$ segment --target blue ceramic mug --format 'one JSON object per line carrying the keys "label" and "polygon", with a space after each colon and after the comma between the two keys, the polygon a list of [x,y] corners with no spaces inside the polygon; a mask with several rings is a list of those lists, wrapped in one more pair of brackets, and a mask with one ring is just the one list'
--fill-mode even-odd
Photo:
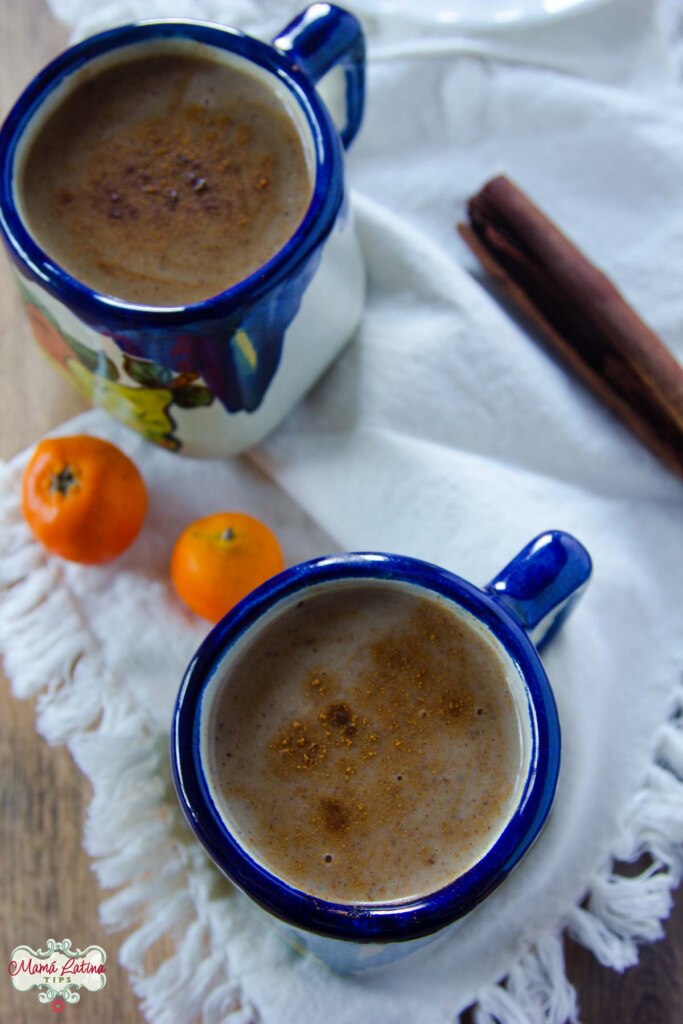
{"label": "blue ceramic mug", "polygon": [[[255,590],[212,630],[188,668],[177,699],[171,741],[172,768],[179,801],[194,831],[222,872],[285,928],[286,935],[299,949],[310,951],[340,972],[391,963],[439,936],[490,894],[519,862],[541,831],[551,808],[560,766],[560,732],[556,705],[537,650],[560,626],[590,577],[591,561],[585,549],[569,534],[551,531],[535,539],[482,590],[441,568],[406,556],[376,553],[332,555],[292,567]],[[329,902],[294,888],[259,862],[258,854],[244,848],[219,809],[211,775],[207,739],[216,698],[232,664],[260,628],[319,588],[336,588],[350,581],[372,581],[372,586],[400,587],[454,606],[459,615],[472,616],[502,657],[523,735],[522,765],[511,813],[476,864],[431,895],[384,903],[345,904]]]}
{"label": "blue ceramic mug", "polygon": [[[154,443],[192,456],[229,455],[253,445],[276,425],[319,376],[357,328],[364,301],[364,270],[345,192],[344,152],[361,126],[364,100],[365,43],[358,21],[349,13],[330,4],[313,4],[267,44],[220,25],[181,20],[144,22],[120,27],[89,38],[62,54],[34,79],[12,109],[0,133],[0,224],[38,344],[82,394]],[[133,59],[168,52],[188,52],[240,68],[264,81],[283,104],[300,132],[313,180],[313,194],[303,221],[282,249],[253,274],[215,297],[186,306],[166,307],[141,306],[93,291],[57,265],[28,230],[21,213],[21,166],[31,141],[44,119],[87,74]],[[317,92],[316,84],[323,76],[331,86],[329,110]]]}

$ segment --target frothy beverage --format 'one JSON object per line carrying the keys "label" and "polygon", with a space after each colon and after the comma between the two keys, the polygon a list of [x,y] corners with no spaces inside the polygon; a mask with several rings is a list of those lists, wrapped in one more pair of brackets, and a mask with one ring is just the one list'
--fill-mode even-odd
{"label": "frothy beverage", "polygon": [[252,634],[221,683],[206,726],[205,747],[215,803],[242,845],[261,864],[295,888],[334,902],[361,903],[393,901],[435,892],[475,864],[498,837],[516,805],[523,757],[522,727],[511,688],[513,668],[499,652],[497,642],[468,614],[410,587],[378,581],[349,581],[315,588]]}
{"label": "frothy beverage", "polygon": [[282,248],[302,221],[312,195],[311,175],[301,134],[277,92],[261,77],[236,65],[181,52],[149,54],[99,71],[88,66],[76,74],[76,85],[44,122],[29,146],[19,180],[20,209],[30,231],[50,257],[75,278],[101,293],[139,304],[167,307],[194,303],[215,295],[252,274]]}

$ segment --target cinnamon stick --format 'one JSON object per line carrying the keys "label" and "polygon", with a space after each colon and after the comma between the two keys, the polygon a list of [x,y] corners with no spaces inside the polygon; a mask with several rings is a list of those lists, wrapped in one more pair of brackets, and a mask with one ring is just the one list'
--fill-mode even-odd
{"label": "cinnamon stick", "polygon": [[642,320],[608,278],[580,252],[547,216],[510,180],[501,176],[490,181],[468,203],[469,224],[457,225],[462,237],[484,266],[506,299],[522,314],[578,376],[588,385],[670,469],[683,478],[683,369],[653,331]]}

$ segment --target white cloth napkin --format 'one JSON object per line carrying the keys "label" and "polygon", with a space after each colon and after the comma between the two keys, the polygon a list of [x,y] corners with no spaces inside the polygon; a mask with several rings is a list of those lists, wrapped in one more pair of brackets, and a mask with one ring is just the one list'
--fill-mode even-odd
{"label": "white cloth napkin", "polygon": [[[359,335],[297,410],[249,459],[201,463],[153,450],[97,412],[66,425],[113,439],[136,458],[153,496],[149,518],[138,542],[113,566],[92,570],[59,563],[36,548],[21,520],[17,499],[22,456],[5,470],[0,487],[0,648],[17,695],[40,692],[38,727],[51,741],[66,741],[95,790],[84,841],[104,887],[122,887],[102,904],[102,921],[110,927],[137,926],[121,953],[150,1022],[204,1023],[444,1024],[477,999],[479,1024],[561,1024],[576,1017],[575,993],[565,977],[560,936],[565,929],[618,970],[637,960],[637,943],[658,937],[683,861],[683,686],[683,487],[505,313],[466,268],[472,265],[453,229],[466,197],[501,170],[516,179],[612,277],[676,353],[683,356],[683,152],[677,4],[623,1],[531,31],[472,40],[409,30],[380,19],[367,24],[371,53],[366,121],[348,162],[358,226],[369,272],[369,304]],[[222,881],[183,827],[169,786],[166,735],[179,678],[205,627],[177,604],[167,582],[167,560],[175,534],[190,517],[230,506],[261,515],[281,533],[288,562],[339,548],[393,550],[427,558],[483,585],[528,539],[545,528],[565,528],[582,540],[594,558],[594,578],[574,615],[543,657],[558,699],[564,738],[562,773],[555,808],[545,832],[523,864],[450,940],[399,966],[355,978],[340,978],[288,950],[268,922]],[[188,14],[232,23],[268,37],[296,11],[290,2],[253,3],[53,0],[53,7],[81,34],[136,15]],[[142,967],[142,953],[168,932],[178,940],[178,952],[150,977]],[[612,858],[635,859],[647,850],[654,866],[633,880],[612,873]]]}

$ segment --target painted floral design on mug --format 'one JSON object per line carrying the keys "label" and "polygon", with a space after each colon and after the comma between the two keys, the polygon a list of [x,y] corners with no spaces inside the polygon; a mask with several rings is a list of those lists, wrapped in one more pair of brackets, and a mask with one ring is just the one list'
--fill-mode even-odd
{"label": "painted floral design on mug", "polygon": [[[316,254],[293,276],[271,290],[242,315],[224,320],[217,330],[213,324],[208,329],[200,325],[189,331],[160,335],[158,331],[137,328],[108,330],[105,325],[98,325],[98,331],[113,341],[126,357],[143,363],[164,382],[176,373],[194,372],[204,383],[206,390],[217,399],[229,414],[256,412],[264,400],[280,364],[287,330],[297,314],[305,292],[320,261]],[[91,399],[101,405],[99,395]],[[184,408],[197,407],[177,402]]]}
{"label": "painted floral design on mug", "polygon": [[175,432],[176,425],[171,412],[172,405],[187,409],[210,406],[215,397],[195,372],[176,373],[145,359],[125,355],[120,369],[102,350],[96,351],[61,330],[52,317],[24,291],[24,297],[29,320],[36,340],[43,351],[87,400],[102,407],[120,421],[139,432],[147,440],[174,451],[180,449],[181,443]]}

